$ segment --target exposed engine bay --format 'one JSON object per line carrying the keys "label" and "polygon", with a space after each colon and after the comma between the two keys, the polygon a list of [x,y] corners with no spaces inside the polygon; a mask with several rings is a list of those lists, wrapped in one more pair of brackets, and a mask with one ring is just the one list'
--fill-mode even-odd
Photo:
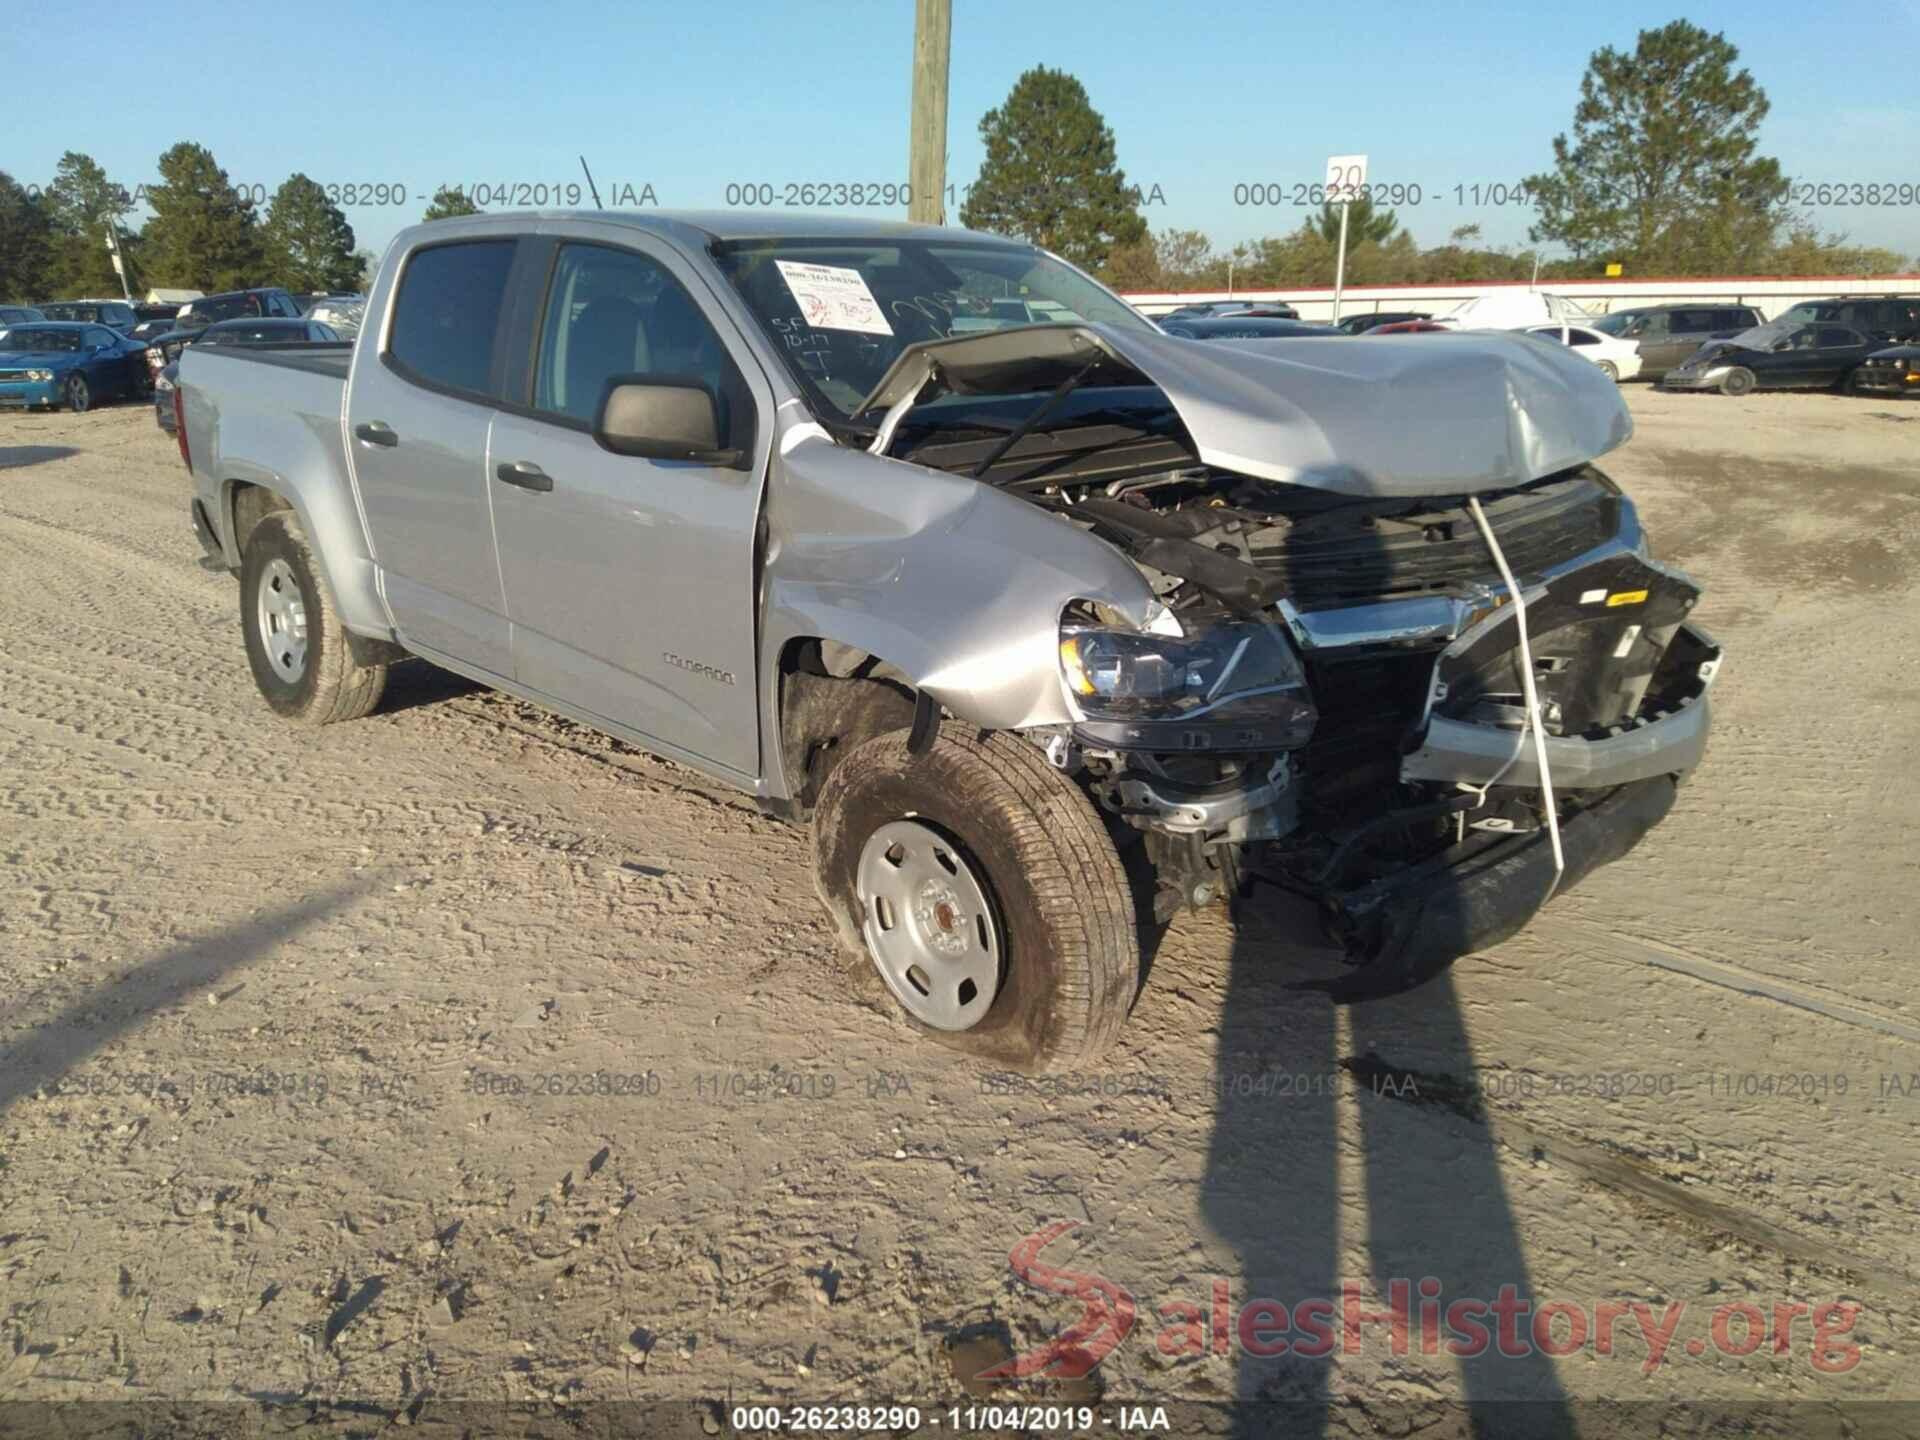
{"label": "exposed engine bay", "polygon": [[[1513,934],[1551,893],[1629,848],[1670,805],[1676,776],[1698,761],[1718,648],[1685,623],[1700,594],[1689,578],[1648,558],[1631,502],[1599,471],[1584,463],[1518,485],[1453,495],[1352,495],[1250,476],[1202,462],[1180,414],[1154,385],[1084,383],[1124,378],[1099,361],[1046,396],[922,395],[890,417],[885,454],[989,482],[1096,534],[1132,559],[1164,607],[1145,632],[1086,602],[1061,616],[1061,674],[1079,719],[1028,733],[1118,822],[1140,832],[1157,874],[1160,916],[1267,882],[1315,900],[1357,974],[1334,993],[1350,999],[1416,985],[1458,956]],[[1473,511],[1475,503],[1525,601],[1525,639],[1493,548]],[[1538,743],[1529,747],[1529,694],[1538,708]],[[1556,787],[1542,784],[1549,754]]]}

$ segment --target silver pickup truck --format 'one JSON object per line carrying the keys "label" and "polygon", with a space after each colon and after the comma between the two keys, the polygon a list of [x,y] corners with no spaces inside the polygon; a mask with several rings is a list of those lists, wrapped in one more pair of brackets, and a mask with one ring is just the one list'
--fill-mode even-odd
{"label": "silver pickup truck", "polygon": [[1113,1040],[1141,987],[1141,941],[1176,911],[1270,883],[1311,899],[1351,968],[1323,987],[1343,999],[1407,988],[1519,929],[1552,893],[1627,851],[1662,815],[1704,750],[1718,647],[1690,622],[1697,586],[1650,556],[1632,504],[1591,462],[1632,433],[1615,386],[1577,356],[1527,337],[1460,335],[1214,341],[1173,338],[1076,269],[1027,244],[958,230],[808,217],[538,213],[441,221],[405,230],[387,252],[352,346],[187,350],[175,402],[206,562],[239,577],[241,629],[257,686],[276,713],[312,723],[361,717],[378,703],[389,665],[415,655],[739,786],[770,812],[812,826],[820,893],[848,945],[869,957],[914,1026],[997,1067],[1070,1068]]}

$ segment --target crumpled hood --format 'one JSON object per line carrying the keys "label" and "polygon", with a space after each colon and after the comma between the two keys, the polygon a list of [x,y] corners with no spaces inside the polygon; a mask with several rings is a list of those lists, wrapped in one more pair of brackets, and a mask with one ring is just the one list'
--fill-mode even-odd
{"label": "crumpled hood", "polygon": [[1086,384],[1149,383],[1162,390],[1183,421],[1203,462],[1250,476],[1357,496],[1416,497],[1472,493],[1521,485],[1596,458],[1631,438],[1633,423],[1616,385],[1593,365],[1554,342],[1501,333],[1211,341],[1087,324],[1024,327],[908,347],[867,399],[862,414],[911,400],[933,378],[950,394],[1002,394],[1051,388],[1095,363]]}

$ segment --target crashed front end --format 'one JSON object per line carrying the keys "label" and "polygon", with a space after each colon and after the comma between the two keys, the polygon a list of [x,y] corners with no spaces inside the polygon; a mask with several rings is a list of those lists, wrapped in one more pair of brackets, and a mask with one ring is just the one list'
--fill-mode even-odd
{"label": "crashed front end", "polygon": [[[1026,731],[1112,815],[1142,833],[1157,873],[1161,915],[1267,881],[1315,901],[1356,972],[1328,989],[1344,999],[1403,990],[1518,931],[1548,897],[1625,852],[1670,808],[1677,782],[1704,754],[1719,647],[1689,620],[1700,591],[1684,574],[1650,559],[1632,502],[1588,461],[1631,433],[1614,386],[1589,384],[1590,366],[1521,341],[1461,336],[1450,358],[1430,341],[1362,340],[1245,346],[1130,337],[1080,326],[1081,334],[952,342],[903,361],[873,396],[887,453],[1009,490],[1106,541],[1138,566],[1159,602],[1144,625],[1095,602],[1070,602],[1059,617],[1059,679],[1072,719]],[[1541,734],[1530,734],[1518,621],[1523,607]],[[1521,593],[1517,607],[1472,504],[1476,502]]]}

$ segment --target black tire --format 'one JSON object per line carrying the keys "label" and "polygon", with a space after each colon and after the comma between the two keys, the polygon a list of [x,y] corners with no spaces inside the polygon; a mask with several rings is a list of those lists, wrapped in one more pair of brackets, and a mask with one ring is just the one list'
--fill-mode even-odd
{"label": "black tire", "polygon": [[1752,393],[1756,384],[1756,377],[1752,371],[1743,367],[1734,367],[1723,377],[1719,387],[1722,394],[1736,398]]}
{"label": "black tire", "polygon": [[[377,705],[386,684],[387,664],[357,662],[333,598],[294,512],[280,509],[261,518],[246,541],[241,570],[241,622],[248,658],[257,685],[271,709],[285,717],[315,725],[363,717]],[[269,655],[270,636],[263,615],[263,585],[288,604],[297,599],[303,625],[304,649],[297,666],[289,665],[292,650],[280,650],[278,662]]]}
{"label": "black tire", "polygon": [[904,733],[880,734],[848,752],[822,787],[814,818],[814,845],[819,891],[847,946],[869,964],[856,874],[864,846],[878,827],[908,817],[949,837],[982,880],[1005,942],[999,988],[983,1018],[966,1030],[934,1030],[901,1008],[902,1017],[925,1035],[995,1067],[1033,1073],[1070,1068],[1100,1054],[1116,1039],[1139,989],[1140,964],[1135,909],[1120,856],[1091,801],[1026,742],[1004,734],[981,735],[949,722],[925,755],[911,755]]}
{"label": "black tire", "polygon": [[92,400],[91,390],[83,374],[77,371],[70,374],[63,390],[64,402],[69,410],[74,413],[84,413],[91,408]]}

